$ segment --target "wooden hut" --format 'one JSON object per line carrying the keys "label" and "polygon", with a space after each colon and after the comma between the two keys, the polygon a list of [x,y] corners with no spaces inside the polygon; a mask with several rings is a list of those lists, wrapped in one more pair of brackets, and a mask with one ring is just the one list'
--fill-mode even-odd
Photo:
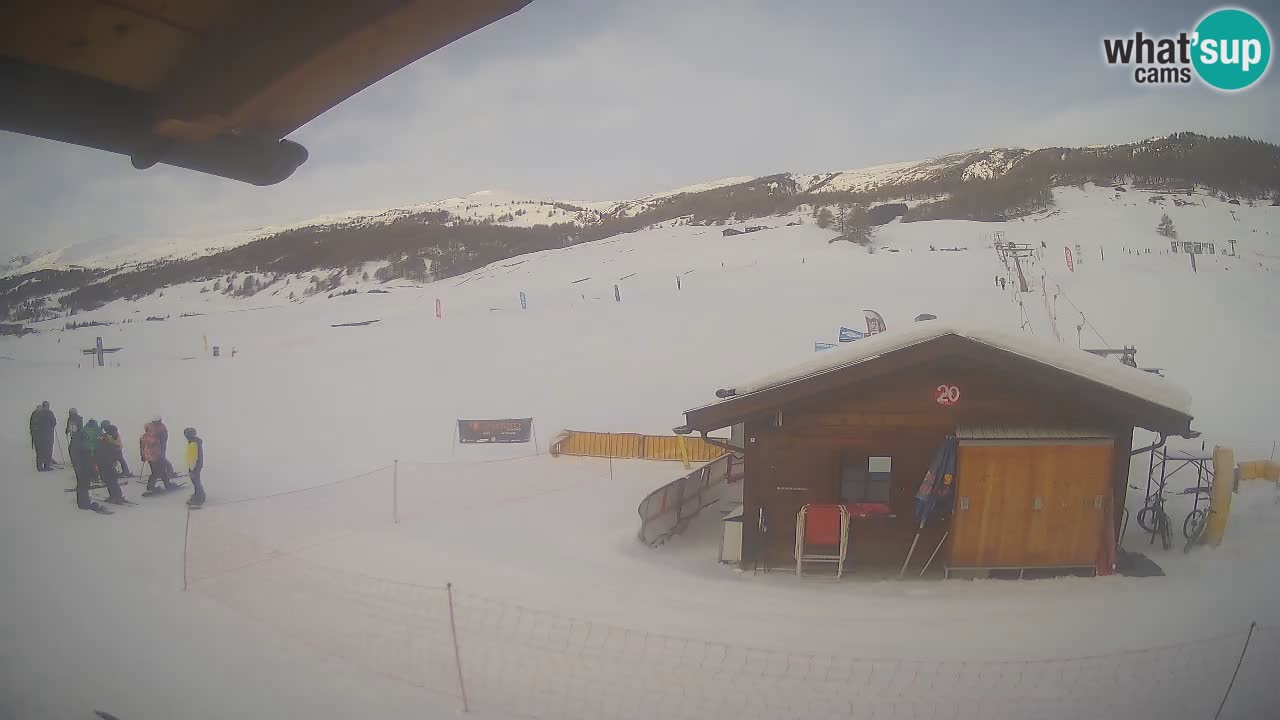
{"label": "wooden hut", "polygon": [[853,571],[891,568],[896,574],[919,527],[913,516],[914,499],[938,446],[953,435],[958,441],[955,487],[949,511],[929,521],[920,542],[925,558],[948,533],[936,563],[948,571],[973,571],[1046,569],[1111,573],[1128,475],[1135,426],[1161,435],[1192,437],[1189,395],[1162,378],[1074,349],[1025,336],[959,328],[933,321],[876,335],[825,353],[805,364],[753,382],[718,391],[719,402],[687,411],[684,431],[708,432],[734,426],[745,450],[743,565],[794,566],[796,514],[806,504],[843,504],[851,511],[847,567]]}

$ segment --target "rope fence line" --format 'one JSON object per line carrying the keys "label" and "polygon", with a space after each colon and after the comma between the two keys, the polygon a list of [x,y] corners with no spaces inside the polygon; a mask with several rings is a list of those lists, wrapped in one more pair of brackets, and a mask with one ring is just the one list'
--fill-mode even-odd
{"label": "rope fence line", "polygon": [[247,497],[231,500],[205,503],[204,507],[217,507],[266,500],[279,497],[310,492],[327,487],[371,476],[375,474],[392,468],[394,464],[388,464],[365,472],[316,485],[282,491],[265,495]]}
{"label": "rope fence line", "polygon": [[[454,583],[417,583],[380,577],[302,557],[302,551],[363,530],[395,527],[384,495],[392,490],[386,467],[316,488],[207,508],[190,516],[191,590],[209,596],[235,612],[344,663],[457,702],[460,710],[536,719],[733,718],[949,718],[1212,717],[1220,704],[1220,718],[1260,718],[1280,704],[1280,686],[1273,678],[1280,661],[1280,628],[1264,626],[1236,632],[1115,652],[1051,658],[972,660],[880,657],[753,646],[747,638],[712,641],[638,629],[544,610],[459,589]],[[401,485],[402,521],[428,520],[487,494],[485,504],[522,501],[602,478],[596,467],[557,466],[556,478],[494,476],[467,464],[430,463],[430,473]]]}
{"label": "rope fence line", "polygon": [[[1260,625],[1245,648],[1246,630],[1136,650],[1049,659],[1013,660],[968,660],[881,658],[767,649],[660,634],[544,611],[454,588],[386,580],[281,556],[271,566],[199,589],[247,616],[305,642],[310,647],[385,676],[460,700],[465,689],[469,706],[524,717],[721,717],[838,717],[863,716],[894,718],[1107,717],[1210,717],[1222,697],[1226,717],[1261,717],[1253,710],[1269,708],[1280,699],[1272,676],[1280,655],[1280,629]],[[992,705],[1014,714],[992,715]]]}

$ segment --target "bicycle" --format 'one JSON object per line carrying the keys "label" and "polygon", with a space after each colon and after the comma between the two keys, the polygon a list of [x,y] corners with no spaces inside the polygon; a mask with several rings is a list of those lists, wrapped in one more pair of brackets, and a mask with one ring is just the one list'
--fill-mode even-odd
{"label": "bicycle", "polygon": [[[1165,504],[1165,496],[1171,491],[1160,489],[1153,497],[1148,499],[1147,503],[1138,513],[1136,518],[1140,527],[1152,535],[1151,542],[1153,543],[1159,535],[1163,549],[1168,550],[1172,549],[1173,544],[1172,537],[1171,521],[1164,508]],[[1139,487],[1130,484],[1130,488],[1142,491]]]}
{"label": "bicycle", "polygon": [[[1211,497],[1209,507],[1203,508],[1195,507],[1184,520],[1183,533],[1187,541],[1184,547],[1184,553],[1189,553],[1194,545],[1198,544],[1207,527],[1208,521],[1213,512]],[[1184,492],[1190,494],[1210,493],[1210,488],[1190,488]]]}
{"label": "bicycle", "polygon": [[1187,542],[1184,546],[1184,553],[1189,553],[1194,546],[1198,544],[1207,527],[1208,520],[1213,511],[1211,507],[1207,510],[1193,510],[1188,516],[1184,522],[1184,534],[1187,538]]}
{"label": "bicycle", "polygon": [[[1203,532],[1203,527],[1212,508],[1199,508],[1199,498],[1197,498],[1196,505],[1184,520],[1183,529],[1184,538],[1191,540]],[[1201,487],[1192,487],[1182,491],[1182,494],[1208,495],[1212,488]]]}

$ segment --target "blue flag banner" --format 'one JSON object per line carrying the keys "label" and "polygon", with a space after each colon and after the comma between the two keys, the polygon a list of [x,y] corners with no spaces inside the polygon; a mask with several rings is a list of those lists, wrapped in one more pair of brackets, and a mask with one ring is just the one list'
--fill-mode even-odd
{"label": "blue flag banner", "polygon": [[842,326],[839,331],[839,342],[850,342],[862,339],[867,335],[859,331]]}
{"label": "blue flag banner", "polygon": [[837,346],[836,344],[819,342],[815,342],[815,352],[827,350],[834,348]]}
{"label": "blue flag banner", "polygon": [[519,299],[522,310],[527,309],[527,300],[526,295],[522,290],[519,294]]}

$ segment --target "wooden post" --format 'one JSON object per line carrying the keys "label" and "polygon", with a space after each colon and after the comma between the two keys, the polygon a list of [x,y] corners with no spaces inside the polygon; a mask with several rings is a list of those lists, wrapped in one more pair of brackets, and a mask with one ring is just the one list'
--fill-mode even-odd
{"label": "wooden post", "polygon": [[459,646],[456,625],[452,589],[452,583],[446,583],[446,591],[448,600],[449,616],[452,640],[456,667],[463,709],[464,713],[469,712],[469,708],[460,658]]}
{"label": "wooden post", "polygon": [[398,509],[398,458],[393,461],[393,524],[399,524]]}
{"label": "wooden post", "polygon": [[689,455],[686,438],[684,435],[677,435],[677,443],[681,461],[682,461],[684,469],[690,469],[691,465]]}

